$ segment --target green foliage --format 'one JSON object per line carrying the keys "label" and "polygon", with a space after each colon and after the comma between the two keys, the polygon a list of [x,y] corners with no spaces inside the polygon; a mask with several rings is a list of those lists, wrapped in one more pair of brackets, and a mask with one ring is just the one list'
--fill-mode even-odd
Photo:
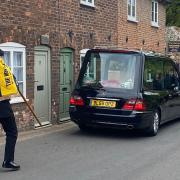
{"label": "green foliage", "polygon": [[167,16],[166,19],[166,24],[169,26],[176,26],[180,27],[180,0],[171,0],[171,3],[167,6],[166,15]]}

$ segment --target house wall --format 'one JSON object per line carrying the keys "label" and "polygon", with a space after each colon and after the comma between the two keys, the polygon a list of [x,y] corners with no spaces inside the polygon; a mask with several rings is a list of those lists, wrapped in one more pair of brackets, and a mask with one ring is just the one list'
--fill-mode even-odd
{"label": "house wall", "polygon": [[[165,39],[165,6],[161,3],[159,3],[159,17],[158,21],[159,27],[153,27],[151,24],[151,0],[140,0],[136,1],[137,5],[137,22],[128,21],[127,18],[127,0],[119,0],[119,8],[118,14],[119,18],[118,25],[118,46],[125,48],[133,49],[137,49],[147,51],[153,51],[163,53],[165,53],[166,44]],[[144,43],[143,45],[143,41],[144,39]]]}
{"label": "house wall", "polygon": [[[75,58],[74,56],[75,68],[75,80],[78,74],[80,65],[79,58],[79,54],[80,50],[87,48],[92,48],[95,46],[117,46],[117,28],[118,18],[117,13],[118,11],[117,0],[111,0],[110,6],[108,0],[100,1],[102,0],[95,0],[95,8],[88,7],[80,4],[80,1],[74,0],[68,1],[68,7],[67,4],[67,0],[61,0],[60,3],[61,10],[60,14],[61,20],[60,26],[61,42],[61,48],[66,47],[70,47],[75,50],[74,52]],[[68,36],[68,31],[73,32],[72,39]]]}
{"label": "house wall", "polygon": [[[19,0],[13,1],[1,1],[0,22],[0,43],[9,42],[14,42],[22,44],[26,46],[26,66],[27,94],[27,99],[29,99],[29,104],[33,107],[34,91],[34,47],[40,45],[40,35],[49,35],[50,42],[49,46],[51,49],[52,73],[51,78],[57,80],[52,82],[52,101],[57,94],[54,90],[55,84],[58,80],[59,77],[53,69],[55,67],[59,68],[59,63],[58,61],[60,45],[59,26],[60,21],[59,18],[59,6],[58,1],[54,0]],[[33,117],[25,103],[12,104],[12,107],[16,117],[17,125],[19,130],[23,130],[30,129],[34,127]],[[56,106],[52,103],[52,122],[56,121],[57,117],[57,113],[53,113],[57,111]]]}
{"label": "house wall", "polygon": [[[150,22],[150,14],[151,0],[138,0],[138,9],[137,11],[138,23],[127,22],[127,1],[125,0],[104,0],[105,1],[97,0],[95,2],[95,8],[80,5],[79,0],[17,0],[15,1],[1,1],[0,22],[0,43],[9,42],[14,42],[22,44],[26,46],[26,61],[27,97],[31,106],[33,106],[34,92],[34,47],[40,45],[40,35],[49,35],[49,46],[51,50],[51,73],[52,115],[52,123],[57,123],[59,114],[59,71],[60,67],[59,60],[60,49],[67,47],[72,48],[74,52],[74,81],[76,81],[80,67],[79,55],[80,50],[87,48],[92,48],[95,46],[118,46],[124,48],[133,48],[138,49],[142,48],[142,38],[145,42],[143,49],[158,51],[163,52],[165,47],[164,35],[165,27],[165,8],[161,5],[159,6],[160,10],[160,27],[158,28],[151,27]],[[12,104],[19,130],[22,130],[33,128],[32,115],[24,103]],[[126,42],[126,37],[128,37],[128,42]],[[156,45],[159,40],[159,46]]]}

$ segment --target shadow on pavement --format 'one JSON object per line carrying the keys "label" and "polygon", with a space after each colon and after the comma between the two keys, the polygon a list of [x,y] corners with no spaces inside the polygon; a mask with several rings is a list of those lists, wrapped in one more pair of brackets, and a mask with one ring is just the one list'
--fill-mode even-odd
{"label": "shadow on pavement", "polygon": [[162,125],[161,124],[160,131],[160,132],[165,130],[168,129],[173,128],[175,126],[180,125],[180,119],[179,118],[165,123]]}
{"label": "shadow on pavement", "polygon": [[8,169],[0,168],[0,173],[8,173],[19,172],[16,170]]}
{"label": "shadow on pavement", "polygon": [[[150,138],[154,138],[147,135],[147,134],[142,131],[138,130],[131,130],[117,129],[99,128],[91,128],[85,131],[81,131],[77,126],[77,131],[74,131],[70,134],[78,136],[95,137],[101,137],[122,139],[139,139]],[[159,130],[158,135],[155,137],[162,135],[167,131],[170,130],[168,131],[172,130],[173,127],[174,129],[176,125],[180,126],[180,119],[176,119],[161,125],[161,126]]]}
{"label": "shadow on pavement", "polygon": [[77,127],[78,130],[73,132],[72,135],[81,136],[91,137],[112,138],[117,138],[117,139],[121,138],[126,139],[130,139],[134,138],[135,139],[140,138],[144,138],[144,136],[142,132],[135,130],[128,130],[116,129],[100,128],[90,128],[90,129],[86,131],[82,131]]}

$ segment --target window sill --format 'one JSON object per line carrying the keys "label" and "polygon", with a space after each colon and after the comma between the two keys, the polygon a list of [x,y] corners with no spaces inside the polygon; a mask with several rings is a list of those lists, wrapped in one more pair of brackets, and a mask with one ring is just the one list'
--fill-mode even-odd
{"label": "window sill", "polygon": [[151,22],[151,26],[157,28],[161,27],[156,23]]}
{"label": "window sill", "polygon": [[[22,97],[13,97],[12,99],[11,97],[10,104],[14,104],[23,103],[24,101]],[[29,101],[29,99],[25,99],[28,101]]]}
{"label": "window sill", "polygon": [[130,22],[137,23],[140,21],[138,21],[134,18],[128,17],[128,19],[126,19]]}
{"label": "window sill", "polygon": [[93,8],[95,8],[95,5],[93,4],[91,4],[80,2],[81,5]]}

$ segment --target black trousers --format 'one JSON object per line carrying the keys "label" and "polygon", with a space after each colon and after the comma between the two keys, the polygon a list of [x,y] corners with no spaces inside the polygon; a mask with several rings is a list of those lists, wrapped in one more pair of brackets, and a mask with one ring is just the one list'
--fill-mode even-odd
{"label": "black trousers", "polygon": [[4,161],[8,162],[13,161],[14,161],[14,159],[15,147],[18,134],[17,128],[14,115],[13,113],[14,112],[10,113],[8,117],[2,118],[0,116],[0,123],[1,123],[4,130],[6,134],[6,141],[4,157]]}

